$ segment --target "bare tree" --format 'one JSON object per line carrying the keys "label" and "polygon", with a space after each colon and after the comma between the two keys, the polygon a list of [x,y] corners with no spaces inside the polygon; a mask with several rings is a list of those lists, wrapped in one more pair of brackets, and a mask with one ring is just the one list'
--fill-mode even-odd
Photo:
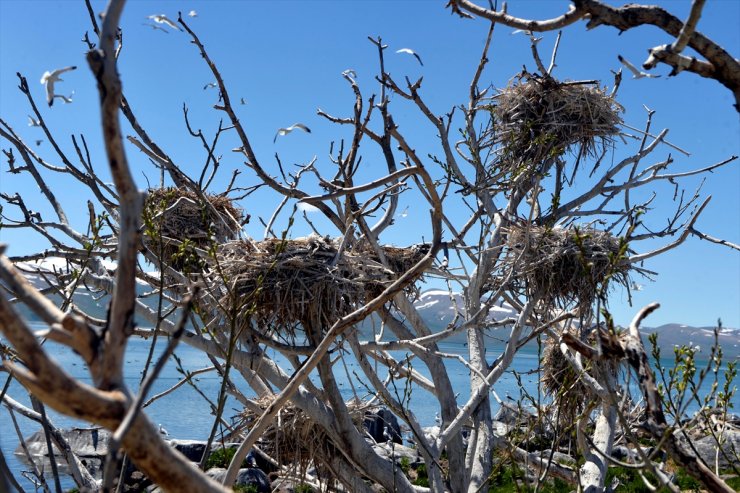
{"label": "bare tree", "polygon": [[[186,106],[182,110],[190,135],[204,146],[204,165],[197,180],[189,175],[147,134],[121,89],[116,63],[123,47],[118,26],[124,1],[112,1],[100,29],[91,13],[98,46],[86,36],[89,66],[100,87],[103,138],[114,187],[102,182],[83,137],[71,139],[76,156],[69,158],[44,120],[21,74],[19,88],[57,154],[44,159],[3,119],[0,128],[10,173],[30,175],[57,217],[45,222],[31,209],[38,198],[4,194],[3,227],[33,231],[50,245],[44,251],[13,257],[0,256],[0,275],[6,295],[0,298],[0,328],[12,347],[2,366],[38,399],[61,413],[104,426],[114,433],[103,482],[95,485],[82,471],[74,477],[80,487],[112,489],[119,448],[154,482],[171,491],[222,491],[233,485],[244,458],[256,446],[282,477],[343,491],[482,491],[506,456],[530,472],[535,485],[556,476],[586,491],[603,491],[616,438],[638,449],[639,461],[629,464],[675,490],[654,454],[644,454],[636,437],[635,415],[647,416],[647,428],[659,447],[712,491],[729,491],[727,485],[680,441],[664,416],[638,324],[654,307],[641,311],[628,332],[615,327],[608,314],[608,293],[618,285],[629,292],[632,276],[653,275],[641,263],[680,245],[694,229],[710,199],[681,189],[680,179],[715,171],[737,158],[675,172],[671,153],[682,149],[665,140],[667,131],[653,131],[651,110],[639,138],[625,144],[629,157],[610,161],[623,133],[616,83],[609,92],[596,81],[560,81],[553,73],[556,50],[546,68],[533,37],[532,52],[537,71],[519,73],[506,88],[495,91],[480,84],[496,22],[532,31],[556,29],[588,15],[592,25],[607,23],[624,29],[653,22],[678,38],[672,47],[654,51],[654,59],[700,73],[676,61],[686,43],[707,57],[717,79],[737,93],[731,58],[694,30],[702,6],[698,1],[687,27],[651,7],[613,9],[595,1],[583,1],[561,18],[541,22],[525,21],[460,0],[450,6],[493,20],[465,102],[454,108],[431,108],[419,81],[397,81],[385,70],[385,45],[380,37],[369,39],[378,53],[377,92],[368,97],[349,70],[343,74],[354,97],[349,117],[318,112],[328,123],[351,129],[351,139],[331,146],[332,176],[322,173],[313,160],[288,173],[277,156],[280,177],[269,174],[237,115],[229,87],[195,31],[182,16],[176,20],[212,73],[223,118],[210,141],[191,125]],[[209,446],[223,420],[229,394],[245,408],[230,437],[240,443],[220,485],[170,447],[142,410],[152,381],[179,341],[206,353],[222,379]],[[503,435],[497,429],[492,387],[510,368],[518,351],[532,340],[548,341],[541,385],[550,393],[546,400],[529,399],[531,416],[523,416],[526,442],[535,433],[546,435],[551,447],[535,449],[516,440],[519,424]],[[373,443],[362,424],[379,403],[404,423],[425,466],[429,485],[421,486],[396,462],[394,445]],[[384,245],[403,193],[418,195],[428,210],[431,238],[403,248]],[[438,277],[461,296],[455,319],[439,331],[414,306],[421,275]],[[130,337],[169,337],[169,344],[134,396],[124,380],[123,354]],[[54,193],[53,176],[71,175],[91,194],[85,233],[72,224]],[[421,154],[393,119],[397,104],[414,108],[442,148],[441,156]],[[278,205],[271,218],[263,219],[265,238],[248,238],[241,229],[248,219],[238,204],[259,188],[271,190]],[[93,387],[67,376],[39,342],[43,337],[73,348],[89,366]],[[314,228],[299,204],[315,206],[334,229],[294,240],[275,225],[282,211]],[[221,135],[234,132],[241,144],[228,155],[244,160],[221,194],[208,191],[220,166]],[[372,402],[345,400],[337,383],[346,353],[356,360],[363,376],[347,377],[362,382],[375,397]],[[412,385],[433,396],[439,412],[439,432],[428,434],[407,398]],[[159,185],[139,192],[127,165],[126,150],[138,150],[149,159]],[[106,320],[97,319],[77,306],[75,293],[91,290],[111,297]],[[470,370],[469,397],[461,400],[445,364],[452,357]],[[358,182],[363,152],[375,145],[386,162],[369,181]],[[656,195],[635,192],[664,185],[674,212],[667,218],[652,218]],[[463,333],[468,343],[466,356],[445,353],[439,343]],[[49,327],[36,333],[12,305],[23,303]],[[492,333],[506,333],[503,350],[489,363],[486,345]],[[627,366],[635,371],[646,405],[634,409]],[[63,259],[67,267],[50,272],[39,262],[50,257]],[[369,336],[357,327],[373,320],[386,336]],[[506,306],[511,315],[504,319],[491,318],[492,308]],[[45,290],[25,279],[29,273],[45,279]],[[237,371],[250,388],[237,388],[231,374]],[[664,239],[660,248],[645,249],[646,240]],[[468,211],[465,221],[452,220],[452,211]],[[119,111],[131,129],[124,141]],[[570,462],[558,455],[572,443]],[[147,294],[137,294],[136,282],[148,285]],[[576,176],[589,186],[573,187]],[[308,377],[315,369],[321,386]]]}
{"label": "bare tree", "polygon": [[[450,0],[447,6],[459,15],[468,17],[472,15],[484,18],[496,23],[523,30],[541,32],[560,29],[581,20],[587,21],[586,28],[591,29],[601,26],[612,26],[621,32],[643,26],[652,25],[664,31],[676,39],[673,43],[654,47],[649,50],[649,56],[642,65],[645,69],[654,69],[660,62],[672,68],[670,75],[674,76],[684,71],[692,72],[702,77],[714,79],[732,91],[736,101],[735,108],[740,112],[740,62],[717,43],[703,35],[697,28],[705,0],[693,0],[689,17],[684,22],[659,6],[650,5],[630,4],[619,7],[614,7],[598,0],[573,0],[573,5],[562,15],[553,19],[539,20],[518,18],[508,14],[505,8],[498,10],[482,7],[469,0]],[[687,46],[699,53],[705,59],[703,60],[681,54]]]}

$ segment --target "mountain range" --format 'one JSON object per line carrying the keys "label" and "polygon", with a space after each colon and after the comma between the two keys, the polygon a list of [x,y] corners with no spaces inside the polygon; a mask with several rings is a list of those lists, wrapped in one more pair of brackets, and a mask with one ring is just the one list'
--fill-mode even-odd
{"label": "mountain range", "polygon": [[[646,336],[656,332],[663,357],[672,357],[675,346],[690,345],[699,347],[700,355],[707,358],[714,341],[715,327],[694,327],[677,323],[673,323],[654,327],[640,327],[646,347],[650,352],[650,346]],[[463,299],[461,294],[440,290],[428,290],[420,294],[413,304],[433,332],[443,330],[454,320],[456,315],[463,312]],[[717,342],[722,349],[725,361],[740,359],[740,329],[723,327],[717,334]],[[105,319],[108,296],[100,298],[84,291],[79,291],[75,296],[75,301],[81,309],[94,317]],[[489,309],[488,321],[499,321],[517,316],[515,311],[509,304],[500,304]],[[511,325],[486,330],[490,346],[500,346],[508,337]],[[444,342],[462,344],[466,342],[465,331],[450,335]],[[27,278],[37,287],[44,288],[48,286],[47,282],[38,275],[27,274]],[[31,321],[40,321],[24,306],[18,306],[20,314]],[[136,286],[142,293],[149,290],[145,285]],[[156,303],[156,296],[147,299]],[[53,267],[61,268],[61,265]]]}

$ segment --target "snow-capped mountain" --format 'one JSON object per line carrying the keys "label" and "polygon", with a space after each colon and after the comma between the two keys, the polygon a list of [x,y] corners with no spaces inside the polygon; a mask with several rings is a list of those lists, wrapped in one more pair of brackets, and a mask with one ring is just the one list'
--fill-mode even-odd
{"label": "snow-capped mountain", "polygon": [[[434,328],[441,328],[445,327],[454,320],[455,316],[462,313],[464,308],[462,295],[459,293],[452,293],[442,290],[431,290],[421,293],[418,299],[414,302],[414,306],[424,320]],[[488,319],[492,321],[499,321],[516,316],[515,310],[508,304],[494,306],[489,309]]]}

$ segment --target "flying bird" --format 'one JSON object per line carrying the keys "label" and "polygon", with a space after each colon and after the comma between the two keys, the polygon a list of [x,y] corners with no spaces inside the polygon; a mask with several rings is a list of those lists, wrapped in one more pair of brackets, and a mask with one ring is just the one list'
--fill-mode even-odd
{"label": "flying bird", "polygon": [[35,127],[41,127],[40,120],[35,119],[31,116],[29,114],[28,118],[29,122],[28,121],[28,126]]}
{"label": "flying bird", "polygon": [[204,84],[203,90],[205,90],[213,88],[217,88],[218,86],[217,82],[210,82],[205,85]]}
{"label": "flying bird", "polygon": [[163,14],[156,14],[148,16],[148,18],[159,24],[164,24],[176,30],[181,31],[181,29],[171,20],[167,16]]}
{"label": "flying bird", "polygon": [[617,56],[619,60],[633,75],[633,79],[648,78],[659,78],[661,75],[652,74],[644,72],[639,70],[630,62],[620,55]]}
{"label": "flying bird", "polygon": [[169,435],[168,431],[164,428],[162,424],[160,424],[158,425],[159,433],[164,436],[168,436]]}
{"label": "flying bird", "polygon": [[41,144],[42,142],[43,144],[43,139],[39,139],[35,140],[35,142],[36,146],[40,146]]}
{"label": "flying bird", "polygon": [[58,98],[62,100],[65,104],[68,104],[73,102],[74,91],[69,95],[71,96],[67,96],[56,94],[53,95],[53,98]]}
{"label": "flying bird", "polygon": [[356,72],[352,69],[346,69],[348,70],[344,70],[342,73],[343,76],[348,76],[354,79],[358,78]]}
{"label": "flying bird", "polygon": [[397,49],[396,53],[403,53],[413,55],[417,60],[422,67],[424,65],[419,54],[412,50],[408,48],[403,48],[398,50]]}
{"label": "flying bird", "polygon": [[157,30],[161,31],[165,33],[168,33],[168,31],[162,27],[156,24],[150,23],[142,23],[142,25],[147,26],[153,29],[153,30]]}
{"label": "flying bird", "polygon": [[242,97],[240,99],[240,103],[241,105],[245,105],[247,104],[246,100]]}
{"label": "flying bird", "polygon": [[78,67],[74,66],[70,66],[63,68],[54,70],[50,72],[46,71],[42,76],[40,82],[46,86],[47,102],[50,107],[53,105],[54,97],[54,84],[64,80],[60,78],[60,75],[66,72],[74,70]]}
{"label": "flying bird", "polygon": [[195,10],[191,10],[188,14],[189,17],[193,18],[198,16],[197,12]]}
{"label": "flying bird", "polygon": [[278,136],[284,136],[288,134],[297,129],[299,129],[308,133],[311,133],[311,130],[305,125],[301,123],[296,123],[286,128],[279,128],[274,138],[273,142],[276,142]]}

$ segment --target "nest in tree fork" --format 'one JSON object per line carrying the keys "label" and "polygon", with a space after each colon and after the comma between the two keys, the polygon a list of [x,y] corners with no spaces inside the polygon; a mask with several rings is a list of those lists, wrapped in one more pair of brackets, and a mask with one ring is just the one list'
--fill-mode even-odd
{"label": "nest in tree fork", "polygon": [[298,323],[305,329],[321,329],[330,326],[340,318],[371,299],[419,261],[428,250],[428,244],[406,248],[382,247],[390,268],[384,267],[376,256],[361,250],[345,251],[339,254],[336,241],[313,235],[306,238],[291,240],[270,239],[261,242],[233,241],[219,246],[216,257],[219,275],[226,279],[230,287],[221,302],[223,306],[235,308],[239,319],[244,323],[254,321],[264,327],[275,327],[293,333]]}
{"label": "nest in tree fork", "polygon": [[547,167],[556,159],[568,151],[578,156],[597,156],[619,132],[618,126],[622,123],[620,112],[624,110],[615,100],[592,82],[559,82],[550,77],[538,78],[531,77],[526,79],[522,76],[497,94],[491,111],[494,119],[492,136],[488,143],[496,148],[499,156],[494,172],[500,178],[506,177],[510,180],[545,172]]}
{"label": "nest in tree fork", "polygon": [[152,253],[159,254],[162,247],[163,260],[179,271],[187,267],[198,267],[203,265],[192,247],[207,250],[211,245],[235,239],[240,231],[244,215],[240,209],[234,206],[230,198],[220,195],[204,194],[205,202],[202,197],[191,191],[172,187],[148,190],[144,206],[145,242]]}
{"label": "nest in tree fork", "polygon": [[[313,420],[299,408],[291,404],[284,405],[261,436],[258,444],[262,450],[282,466],[296,466],[304,473],[311,465],[323,469],[324,473],[331,470],[331,463],[334,456],[340,454],[344,444],[338,444],[327,434],[325,429]],[[364,417],[369,406],[358,401],[353,400],[346,403],[351,418],[358,430],[362,431]],[[254,409],[246,408],[241,415],[241,425],[247,429],[251,428],[253,424],[260,416]],[[263,411],[272,403],[273,397],[264,397],[256,401],[257,407]]]}
{"label": "nest in tree fork", "polygon": [[[588,386],[583,383],[582,377],[566,358],[560,348],[560,341],[549,337],[545,342],[541,364],[542,370],[541,384],[543,389],[553,400],[553,404],[558,414],[558,421],[561,427],[568,427],[574,424],[577,417],[583,412],[594,397]],[[601,359],[595,362],[583,359],[584,369],[592,375],[597,371],[603,374],[607,372],[613,376],[618,372],[619,362],[614,360]],[[595,330],[591,330],[586,338],[587,342],[592,346],[596,344],[596,337]]]}
{"label": "nest in tree fork", "polygon": [[518,294],[537,296],[546,307],[557,307],[568,309],[575,305],[584,313],[590,312],[593,303],[599,294],[605,294],[613,282],[628,287],[630,266],[624,259],[626,248],[621,239],[608,233],[590,228],[552,228],[523,223],[511,225],[507,231],[507,253],[505,261],[511,274],[510,286]]}

